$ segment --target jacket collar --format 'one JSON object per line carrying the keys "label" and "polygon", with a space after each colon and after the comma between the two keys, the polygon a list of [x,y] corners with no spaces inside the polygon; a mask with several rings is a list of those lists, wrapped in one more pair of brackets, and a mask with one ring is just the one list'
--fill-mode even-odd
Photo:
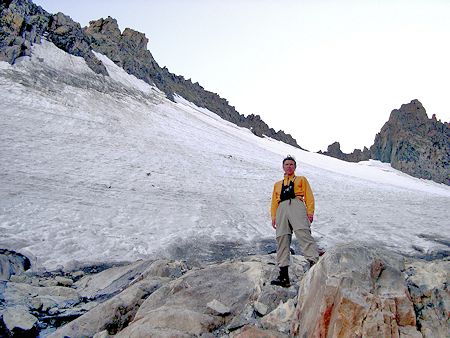
{"label": "jacket collar", "polygon": [[291,175],[284,174],[284,181],[288,183],[288,182],[292,181],[295,176],[295,172]]}

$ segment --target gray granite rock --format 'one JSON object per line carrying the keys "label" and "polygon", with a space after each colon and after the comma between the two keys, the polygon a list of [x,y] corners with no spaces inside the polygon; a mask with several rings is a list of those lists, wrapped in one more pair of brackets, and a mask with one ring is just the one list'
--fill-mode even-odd
{"label": "gray granite rock", "polygon": [[29,269],[31,266],[29,259],[25,256],[16,252],[4,249],[0,249],[0,280],[9,280],[13,276],[17,279],[26,279],[26,276],[18,276],[23,272]]}

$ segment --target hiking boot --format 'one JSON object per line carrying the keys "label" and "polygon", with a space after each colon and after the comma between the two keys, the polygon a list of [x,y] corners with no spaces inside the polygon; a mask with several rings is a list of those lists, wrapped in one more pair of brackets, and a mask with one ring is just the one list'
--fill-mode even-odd
{"label": "hiking boot", "polygon": [[277,278],[277,279],[271,281],[271,285],[275,285],[287,288],[291,286],[288,273],[288,266],[284,266],[286,267],[280,267],[280,272],[278,277]]}
{"label": "hiking boot", "polygon": [[287,288],[291,286],[289,279],[290,278],[282,278],[279,276],[278,275],[277,279],[271,281],[271,285],[281,286],[282,287]]}

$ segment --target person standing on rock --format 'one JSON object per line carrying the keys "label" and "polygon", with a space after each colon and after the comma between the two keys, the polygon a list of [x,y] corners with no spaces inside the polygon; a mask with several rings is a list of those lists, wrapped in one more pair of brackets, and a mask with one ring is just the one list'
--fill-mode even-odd
{"label": "person standing on rock", "polygon": [[310,226],[313,221],[314,211],[314,197],[308,181],[305,176],[295,176],[296,162],[292,156],[288,155],[282,162],[284,173],[284,179],[275,183],[273,189],[271,206],[272,226],[276,231],[277,249],[277,263],[280,269],[279,277],[271,282],[272,285],[278,285],[284,287],[289,287],[290,283],[288,269],[290,261],[290,247],[293,231],[298,241],[305,257],[311,266],[317,262],[319,257],[318,248],[314,239],[311,235],[311,231]]}

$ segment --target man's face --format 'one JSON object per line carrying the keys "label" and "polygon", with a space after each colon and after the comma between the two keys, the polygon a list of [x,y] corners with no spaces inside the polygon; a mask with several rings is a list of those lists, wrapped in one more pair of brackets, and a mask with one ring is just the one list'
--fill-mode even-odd
{"label": "man's face", "polygon": [[285,174],[290,175],[292,175],[294,173],[296,166],[294,161],[290,160],[285,160],[283,164],[283,167]]}

